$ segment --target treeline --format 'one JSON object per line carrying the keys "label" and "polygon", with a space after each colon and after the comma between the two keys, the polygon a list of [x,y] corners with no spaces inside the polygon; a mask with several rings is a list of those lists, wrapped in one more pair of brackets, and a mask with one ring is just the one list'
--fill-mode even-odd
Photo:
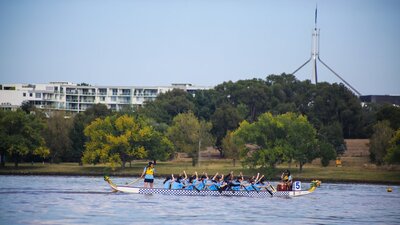
{"label": "treeline", "polygon": [[362,106],[358,98],[342,84],[319,83],[315,85],[307,81],[299,81],[292,75],[269,75],[266,79],[241,80],[236,82],[225,82],[210,90],[204,90],[191,93],[177,89],[159,95],[155,101],[148,102],[141,108],[127,108],[118,112],[112,112],[104,105],[98,104],[78,114],[70,115],[63,112],[53,112],[47,114],[25,103],[20,110],[14,112],[4,111],[0,112],[0,146],[1,162],[4,167],[5,159],[15,162],[16,167],[20,161],[30,162],[35,161],[93,163],[108,163],[112,167],[123,166],[135,159],[147,159],[168,160],[174,157],[175,152],[186,152],[192,157],[194,166],[198,161],[198,152],[208,146],[215,146],[220,152],[221,157],[227,157],[251,167],[272,167],[282,162],[295,162],[301,166],[319,157],[323,165],[327,165],[329,161],[346,150],[344,138],[371,138],[371,161],[379,164],[400,162],[400,109],[394,106],[370,104]]}

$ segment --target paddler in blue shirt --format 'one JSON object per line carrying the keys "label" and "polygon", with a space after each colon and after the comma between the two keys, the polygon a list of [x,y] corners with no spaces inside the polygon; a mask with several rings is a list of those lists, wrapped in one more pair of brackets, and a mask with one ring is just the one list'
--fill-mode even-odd
{"label": "paddler in blue shirt", "polygon": [[211,183],[207,184],[209,190],[216,191],[221,191],[221,187],[223,179],[223,174],[222,177],[218,175],[218,171],[213,178],[212,177]]}
{"label": "paddler in blue shirt", "polygon": [[163,183],[164,190],[165,189],[171,189],[171,185],[173,181],[172,178],[172,176],[167,176]]}
{"label": "paddler in blue shirt", "polygon": [[179,175],[175,180],[173,175],[172,174],[172,178],[174,181],[171,186],[171,189],[183,189],[184,185],[182,181],[183,180],[183,176]]}
{"label": "paddler in blue shirt", "polygon": [[196,187],[198,190],[202,190],[206,187],[206,183],[208,179],[208,178],[207,174],[203,174],[198,182],[196,182]]}
{"label": "paddler in blue shirt", "polygon": [[144,188],[147,188],[150,184],[150,188],[153,188],[154,178],[155,169],[154,167],[155,163],[155,159],[154,162],[149,162],[147,166],[145,167],[141,176],[142,179],[144,175]]}
{"label": "paddler in blue shirt", "polygon": [[184,189],[189,190],[194,190],[194,183],[196,179],[196,177],[194,176],[193,176],[189,177],[189,178]]}
{"label": "paddler in blue shirt", "polygon": [[240,191],[241,189],[242,184],[243,180],[243,176],[241,172],[240,175],[236,177],[236,179],[230,183],[231,190],[236,191]]}
{"label": "paddler in blue shirt", "polygon": [[260,189],[255,186],[255,181],[254,177],[248,179],[248,184],[243,185],[245,190],[248,191],[256,191],[258,192],[259,190]]}

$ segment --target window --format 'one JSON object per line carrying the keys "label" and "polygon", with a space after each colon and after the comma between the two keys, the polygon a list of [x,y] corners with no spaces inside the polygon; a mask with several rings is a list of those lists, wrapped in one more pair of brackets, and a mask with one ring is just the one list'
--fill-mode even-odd
{"label": "window", "polygon": [[26,97],[26,93],[23,93],[23,97]]}
{"label": "window", "polygon": [[33,95],[33,93],[29,93],[29,96],[32,97]]}
{"label": "window", "polygon": [[107,93],[107,89],[103,88],[99,89],[98,88],[99,95],[106,95]]}
{"label": "window", "polygon": [[35,98],[41,98],[41,93],[35,93]]}

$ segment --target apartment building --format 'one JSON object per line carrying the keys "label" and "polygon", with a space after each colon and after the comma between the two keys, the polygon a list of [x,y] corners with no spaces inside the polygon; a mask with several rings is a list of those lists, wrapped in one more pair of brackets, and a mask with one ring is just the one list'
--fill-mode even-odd
{"label": "apartment building", "polygon": [[126,107],[137,106],[141,106],[147,101],[152,101],[160,94],[175,89],[181,89],[186,91],[191,94],[195,94],[196,91],[210,89],[210,87],[202,86],[193,86],[190,84],[173,84],[169,86],[93,86],[85,84],[75,84],[68,82],[51,82],[47,84],[0,84],[0,108],[7,110],[14,110],[21,106],[22,103],[26,101],[34,105],[38,108],[52,110],[62,110],[74,112],[84,111],[93,105],[99,103],[105,104],[110,109],[118,111]]}

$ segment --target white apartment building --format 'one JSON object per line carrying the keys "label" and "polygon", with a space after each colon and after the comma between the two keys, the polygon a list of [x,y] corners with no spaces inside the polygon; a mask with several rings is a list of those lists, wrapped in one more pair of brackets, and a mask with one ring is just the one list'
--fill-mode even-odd
{"label": "white apartment building", "polygon": [[62,110],[74,112],[84,111],[91,106],[98,103],[104,104],[110,109],[118,111],[128,106],[139,106],[143,105],[145,101],[152,101],[160,94],[175,89],[181,89],[193,94],[198,90],[206,90],[211,88],[204,86],[193,86],[190,84],[173,84],[169,86],[84,86],[67,82],[51,82],[47,84],[0,84],[0,108],[7,110],[14,110],[22,105],[22,103],[28,101],[38,108],[52,110]]}

